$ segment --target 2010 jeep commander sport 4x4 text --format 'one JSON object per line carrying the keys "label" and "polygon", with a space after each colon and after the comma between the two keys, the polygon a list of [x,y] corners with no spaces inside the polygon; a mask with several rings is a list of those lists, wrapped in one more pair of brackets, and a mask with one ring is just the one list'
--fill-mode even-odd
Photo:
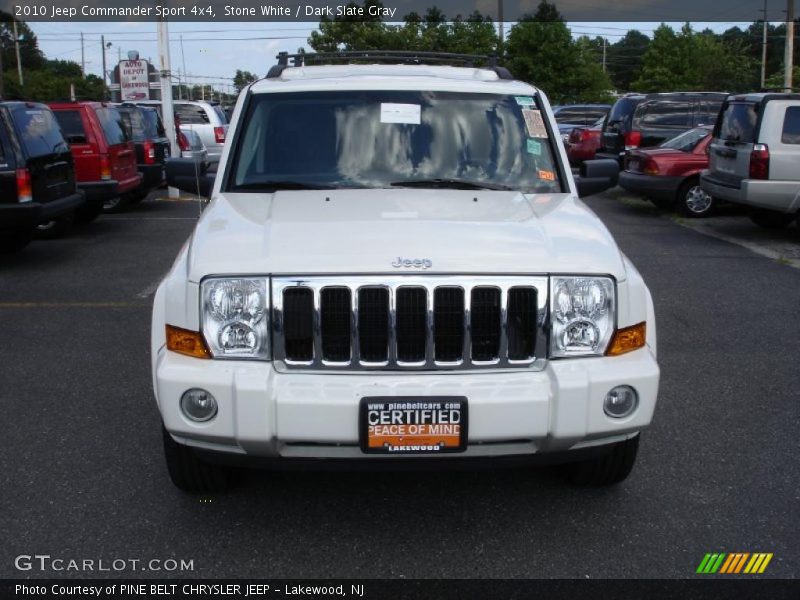
{"label": "2010 jeep commander sport 4x4 text", "polygon": [[[501,462],[510,457],[562,462],[574,482],[608,485],[625,479],[634,463],[641,433],[652,421],[659,381],[653,302],[644,281],[598,218],[577,197],[613,186],[618,168],[614,161],[590,161],[573,177],[545,94],[499,67],[429,66],[416,54],[413,64],[389,53],[368,55],[376,64],[309,64],[311,58],[279,56],[279,64],[240,94],[207,209],[155,295],[152,325],[152,364],[155,393],[163,423],[166,460],[174,484],[188,491],[217,491],[228,485],[230,464],[330,460],[449,462],[481,458]],[[176,158],[167,166],[168,180],[201,183]]]}

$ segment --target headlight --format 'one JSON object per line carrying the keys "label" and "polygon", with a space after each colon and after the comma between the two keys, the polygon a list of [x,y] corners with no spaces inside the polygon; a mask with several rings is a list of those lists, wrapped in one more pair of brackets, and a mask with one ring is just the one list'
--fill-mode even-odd
{"label": "headlight", "polygon": [[228,358],[237,359],[246,358],[269,359],[269,298],[267,292],[267,280],[263,278],[214,278],[204,280],[201,287],[202,332],[214,358]]}
{"label": "headlight", "polygon": [[602,355],[605,351],[615,327],[616,318],[615,285],[609,277],[560,276],[551,278],[551,344],[551,357],[587,356]]}

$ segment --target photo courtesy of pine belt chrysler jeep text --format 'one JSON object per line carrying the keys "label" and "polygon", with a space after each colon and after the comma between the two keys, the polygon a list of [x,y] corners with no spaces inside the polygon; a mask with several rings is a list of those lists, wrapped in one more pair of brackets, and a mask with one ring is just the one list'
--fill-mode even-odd
{"label": "photo courtesy of pine belt chrysler jeep text", "polygon": [[468,460],[560,462],[575,483],[608,484],[625,480],[635,462],[640,432],[651,424],[659,383],[653,303],[646,284],[596,215],[579,198],[614,186],[619,166],[614,160],[586,161],[579,175],[572,175],[547,98],[539,89],[516,80],[503,67],[428,66],[415,54],[416,64],[384,64],[405,61],[388,52],[368,55],[376,64],[308,64],[310,57],[281,55],[269,74],[240,93],[216,177],[195,173],[195,162],[172,158],[167,165],[168,183],[188,191],[210,190],[210,202],[155,296],[152,323],[153,386],[162,421],[166,461],[173,483],[187,491],[218,491],[229,485],[230,466],[360,460],[378,467],[399,461],[446,465]]}

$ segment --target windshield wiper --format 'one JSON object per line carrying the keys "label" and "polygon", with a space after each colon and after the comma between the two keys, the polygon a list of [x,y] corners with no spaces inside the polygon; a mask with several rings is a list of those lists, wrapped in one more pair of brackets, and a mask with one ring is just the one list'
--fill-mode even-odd
{"label": "windshield wiper", "polygon": [[445,188],[460,189],[483,190],[495,190],[502,191],[513,190],[514,188],[505,185],[469,180],[465,180],[454,178],[433,178],[431,179],[413,179],[393,182],[389,185],[397,187],[418,187]]}
{"label": "windshield wiper", "polygon": [[271,190],[275,191],[280,190],[321,190],[336,189],[336,186],[330,185],[316,184],[308,182],[280,180],[272,180],[268,181],[262,181],[245,183],[234,186],[234,191],[247,190],[262,190],[264,191]]}

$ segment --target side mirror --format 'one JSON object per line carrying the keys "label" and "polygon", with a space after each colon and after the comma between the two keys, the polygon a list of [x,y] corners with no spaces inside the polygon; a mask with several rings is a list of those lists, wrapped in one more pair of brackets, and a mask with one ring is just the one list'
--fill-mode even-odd
{"label": "side mirror", "polygon": [[194,195],[209,197],[213,188],[216,173],[208,173],[208,165],[202,161],[191,158],[171,158],[166,160],[165,166],[167,185]]}
{"label": "side mirror", "polygon": [[585,161],[580,168],[580,173],[575,178],[578,194],[581,198],[600,193],[617,185],[619,176],[620,166],[616,160],[610,159],[597,159]]}

